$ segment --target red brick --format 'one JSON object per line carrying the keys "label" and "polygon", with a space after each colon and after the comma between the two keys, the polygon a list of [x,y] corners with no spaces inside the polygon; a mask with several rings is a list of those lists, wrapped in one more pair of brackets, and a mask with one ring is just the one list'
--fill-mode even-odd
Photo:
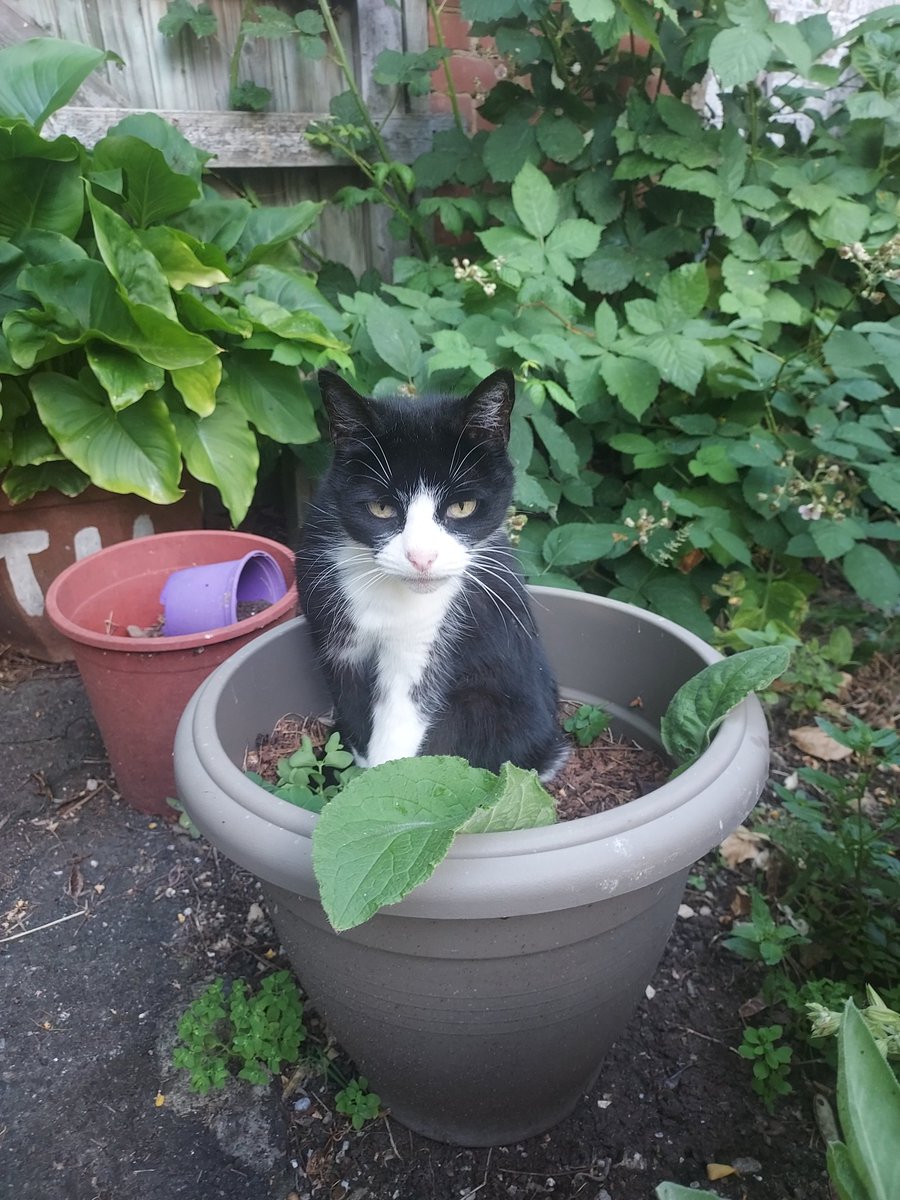
{"label": "red brick", "polygon": [[[468,133],[474,133],[477,127],[476,107],[473,97],[468,95],[459,95],[457,99],[464,127]],[[431,111],[435,113],[452,113],[452,104],[449,95],[435,91],[431,93],[430,102]]]}
{"label": "red brick", "polygon": [[[471,36],[469,23],[462,18],[458,11],[449,11],[447,6],[441,11],[440,20],[444,43],[448,48],[455,50],[470,50],[473,44]],[[429,43],[433,46],[439,43],[435,32],[433,18],[429,15]]]}
{"label": "red brick", "polygon": [[[449,61],[451,74],[458,93],[472,95],[485,94],[501,79],[507,76],[507,68],[500,59],[483,57],[469,54],[465,55],[456,54]],[[446,81],[443,66],[432,74],[432,88],[437,91],[446,91]]]}

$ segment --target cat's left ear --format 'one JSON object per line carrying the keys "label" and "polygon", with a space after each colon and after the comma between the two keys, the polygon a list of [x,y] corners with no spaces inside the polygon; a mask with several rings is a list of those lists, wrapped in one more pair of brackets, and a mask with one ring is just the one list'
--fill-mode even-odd
{"label": "cat's left ear", "polygon": [[506,445],[510,435],[510,417],[515,398],[515,382],[513,374],[504,368],[493,373],[476,386],[466,398],[467,429],[476,431],[490,438],[500,440]]}

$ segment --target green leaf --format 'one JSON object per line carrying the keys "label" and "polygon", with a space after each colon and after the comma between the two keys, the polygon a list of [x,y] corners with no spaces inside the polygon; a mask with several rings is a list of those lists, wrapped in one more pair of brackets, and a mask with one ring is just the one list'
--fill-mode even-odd
{"label": "green leaf", "polygon": [[845,1005],[838,1036],[838,1073],[837,1106],[842,1130],[854,1169],[871,1200],[894,1200],[900,1193],[900,1156],[896,1153],[900,1140],[900,1085],[879,1050],[859,1012],[851,1000]]}
{"label": "green leaf", "polygon": [[155,503],[169,504],[180,498],[181,457],[175,432],[165,403],[157,396],[146,396],[118,412],[111,408],[104,394],[94,385],[51,372],[37,374],[32,381],[32,391],[40,417],[67,457],[99,487],[120,494],[135,493]]}
{"label": "green leaf", "polygon": [[172,370],[170,376],[175,389],[181,396],[188,409],[202,417],[208,416],[216,406],[216,393],[222,378],[222,361],[220,357],[212,357],[204,363]]}
{"label": "green leaf", "polygon": [[218,489],[235,527],[244,519],[254,495],[259,461],[257,440],[242,410],[231,404],[220,401],[209,415],[202,418],[193,413],[173,408],[171,414],[187,469],[193,477]]}
{"label": "green leaf", "polygon": [[200,3],[195,7],[187,0],[170,0],[167,6],[167,11],[159,21],[157,27],[159,31],[169,38],[176,37],[184,28],[188,28],[197,38],[215,35],[217,31],[217,19],[206,3]]}
{"label": "green leaf", "polygon": [[891,609],[900,599],[900,575],[892,562],[879,550],[869,544],[857,544],[843,557],[841,565],[845,576],[860,598],[886,611]]}
{"label": "green leaf", "polygon": [[148,363],[136,354],[113,345],[95,341],[88,344],[85,349],[87,360],[97,380],[107,393],[114,409],[118,410],[133,404],[148,392],[158,391],[164,384],[164,371],[159,367]]}
{"label": "green leaf", "polygon": [[867,475],[867,485],[883,503],[896,510],[900,511],[900,473],[897,468],[889,465],[875,466]]}
{"label": "green leaf", "polygon": [[638,354],[657,369],[662,378],[693,395],[702,378],[707,358],[702,344],[679,333],[660,333],[641,339],[632,352]]}
{"label": "green leaf", "polygon": [[559,212],[559,201],[550,181],[545,174],[530,162],[526,162],[518,172],[512,184],[511,193],[514,208],[526,231],[536,238],[543,238],[549,235],[556,225]]}
{"label": "green leaf", "polygon": [[588,220],[580,218],[562,220],[551,232],[547,240],[546,247],[548,254],[558,252],[571,259],[583,259],[596,252],[602,231],[599,226]]}
{"label": "green leaf", "polygon": [[709,284],[705,263],[692,263],[678,267],[663,278],[659,286],[657,298],[657,307],[660,319],[664,327],[670,328],[674,324],[699,316],[703,309],[708,296]]}
{"label": "green leaf", "polygon": [[219,390],[221,396],[236,404],[259,431],[281,444],[309,444],[320,439],[312,404],[302,387],[296,368],[271,362],[258,352],[233,351],[228,356],[225,376]]}
{"label": "green leaf", "polygon": [[162,150],[137,136],[120,133],[114,130],[96,145],[93,158],[96,171],[122,170],[124,184],[123,196],[126,209],[140,228],[162,221],[187,208],[202,195],[198,180],[189,175],[174,171]]}
{"label": "green leaf", "polygon": [[560,475],[576,477],[579,473],[581,464],[577,450],[571,439],[557,423],[550,412],[545,408],[535,408],[530,415],[531,423],[547,450]]}
{"label": "green leaf", "polygon": [[403,378],[413,379],[421,367],[423,358],[419,336],[409,317],[398,306],[390,306],[379,300],[370,306],[364,319],[366,329],[379,357]]}
{"label": "green leaf", "polygon": [[854,1169],[848,1148],[844,1143],[837,1141],[828,1143],[826,1155],[826,1162],[829,1176],[840,1200],[871,1200],[871,1195],[861,1182]]}
{"label": "green leaf", "polygon": [[719,31],[713,39],[709,51],[709,65],[717,75],[723,88],[738,86],[750,82],[765,69],[772,52],[772,44],[767,36],[760,31],[744,27],[736,27]]}
{"label": "green leaf", "polygon": [[141,244],[152,254],[159,264],[170,287],[179,292],[189,285],[199,288],[209,288],[229,281],[229,276],[226,272],[227,262],[218,247],[205,245],[182,231],[162,226],[156,226],[135,232]]}
{"label": "green leaf", "polygon": [[839,197],[827,210],[823,215],[812,217],[809,222],[812,232],[822,241],[842,245],[860,242],[865,237],[869,224],[870,214],[868,206]]}
{"label": "green leaf", "polygon": [[570,0],[569,6],[576,20],[584,22],[605,22],[613,19],[616,11],[614,0]]}
{"label": "green leaf", "polygon": [[542,150],[552,161],[565,164],[573,161],[585,149],[585,136],[577,124],[566,116],[559,116],[545,112],[538,121],[536,127],[537,140]]}
{"label": "green leaf", "polygon": [[297,34],[298,30],[291,16],[271,5],[255,4],[251,6],[252,18],[243,20],[240,30],[244,37],[251,39],[278,39],[289,38]]}
{"label": "green leaf", "polygon": [[177,318],[167,279],[154,255],[142,245],[141,241],[124,219],[96,199],[89,184],[85,186],[98,249],[103,260],[129,300],[135,303],[148,305],[158,310],[174,322]]}
{"label": "green leaf", "polygon": [[251,208],[235,248],[236,253],[243,258],[245,267],[265,260],[275,250],[304,233],[312,226],[325,206],[325,202],[302,201],[292,206]]}
{"label": "green leaf", "polygon": [[68,102],[91,72],[107,61],[121,62],[117,55],[75,42],[50,37],[28,39],[0,49],[0,117],[23,118],[39,129],[48,117]]}
{"label": "green leaf", "polygon": [[351,928],[370,918],[382,906],[396,903],[430,876],[448,850],[459,827],[480,807],[497,788],[496,775],[472,767],[461,757],[424,757],[395,760],[366,770],[349,782],[324,808],[313,834],[313,863],[323,906],[332,926],[339,931]]}
{"label": "green leaf", "polygon": [[658,1185],[656,1189],[656,1200],[719,1200],[716,1194],[705,1190],[698,1190],[670,1182],[665,1182]]}
{"label": "green leaf", "polygon": [[2,490],[12,504],[21,503],[44,491],[52,488],[69,497],[80,495],[90,483],[89,477],[72,464],[64,461],[53,461],[35,465],[13,466],[4,472]]}
{"label": "green leaf", "polygon": [[524,770],[508,762],[501,767],[499,774],[499,789],[492,795],[490,804],[479,808],[459,827],[458,832],[468,834],[501,832],[549,825],[557,822],[555,802],[543,786],[535,770]]}
{"label": "green leaf", "polygon": [[541,160],[541,152],[533,125],[524,119],[509,119],[488,134],[484,145],[483,162],[494,182],[512,182],[526,163],[535,164]]}
{"label": "green leaf", "polygon": [[267,108],[272,99],[272,94],[271,90],[250,80],[245,80],[240,83],[232,86],[229,90],[229,106],[237,111],[252,112],[262,112]]}
{"label": "green leaf", "polygon": [[643,360],[610,354],[603,358],[601,369],[602,376],[609,389],[618,399],[624,409],[639,420],[655,400],[659,389],[660,377],[655,367]]}
{"label": "green leaf", "polygon": [[620,525],[571,522],[551,530],[544,542],[542,551],[545,562],[551,567],[555,568],[588,564],[598,559],[617,557],[631,549],[632,541]]}
{"label": "green leaf", "polygon": [[661,724],[661,737],[666,751],[680,764],[692,762],[706,748],[713,732],[735,706],[752,692],[765,689],[786,670],[790,660],[790,652],[784,645],[750,649],[708,665],[679,688],[669,704]]}
{"label": "green leaf", "polygon": [[29,126],[20,123],[6,128],[0,127],[0,236],[15,238],[30,230],[50,231],[70,238],[75,236],[83,219],[84,199],[78,144],[67,138],[59,138],[51,143],[46,142]]}

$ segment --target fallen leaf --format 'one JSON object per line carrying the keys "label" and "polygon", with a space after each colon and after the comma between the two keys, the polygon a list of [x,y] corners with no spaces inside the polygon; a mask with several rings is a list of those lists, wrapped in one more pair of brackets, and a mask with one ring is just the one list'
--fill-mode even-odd
{"label": "fallen leaf", "polygon": [[154,1102],[156,1107],[160,1107],[164,1105],[166,1098],[164,1094],[158,1092],[155,1098]]}
{"label": "fallen leaf", "polygon": [[725,1164],[709,1163],[706,1168],[707,1176],[710,1181],[715,1181],[736,1173],[733,1166]]}
{"label": "fallen leaf", "polygon": [[84,888],[84,880],[77,863],[72,866],[66,890],[73,900],[77,900],[80,896]]}
{"label": "fallen leaf", "polygon": [[736,917],[742,917],[748,915],[751,910],[751,901],[748,891],[742,887],[738,887],[729,907],[732,914]]}
{"label": "fallen leaf", "polygon": [[757,994],[741,1004],[738,1010],[740,1017],[745,1021],[750,1020],[768,1007],[767,1003],[761,995]]}
{"label": "fallen leaf", "polygon": [[719,849],[727,866],[732,869],[742,863],[749,862],[759,868],[764,868],[770,856],[769,839],[766,835],[752,831],[742,824],[722,842]]}
{"label": "fallen leaf", "polygon": [[790,738],[800,750],[822,761],[837,762],[852,756],[852,749],[841,744],[817,726],[803,726],[789,731]]}
{"label": "fallen leaf", "polygon": [[629,702],[628,707],[633,708],[639,709],[643,708],[643,700],[641,696],[636,696]]}
{"label": "fallen leaf", "polygon": [[105,891],[105,885],[101,883],[95,883],[93,887],[94,892],[99,895]]}

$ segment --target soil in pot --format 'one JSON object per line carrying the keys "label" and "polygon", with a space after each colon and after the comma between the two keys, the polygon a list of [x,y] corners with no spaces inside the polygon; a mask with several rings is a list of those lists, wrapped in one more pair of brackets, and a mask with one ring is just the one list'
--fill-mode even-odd
{"label": "soil in pot", "polygon": [[[671,773],[671,767],[654,751],[607,729],[588,746],[573,745],[572,753],[560,773],[546,787],[555,800],[558,820],[565,821],[599,813],[636,799],[662,785]],[[278,721],[271,731],[260,734],[255,747],[247,752],[244,768],[255,772],[272,784],[278,784],[277,763],[298,749],[304,735],[309,736],[316,750],[321,748],[334,728],[327,717],[313,718],[287,714]],[[560,707],[561,723],[579,706],[576,702],[562,700]]]}

